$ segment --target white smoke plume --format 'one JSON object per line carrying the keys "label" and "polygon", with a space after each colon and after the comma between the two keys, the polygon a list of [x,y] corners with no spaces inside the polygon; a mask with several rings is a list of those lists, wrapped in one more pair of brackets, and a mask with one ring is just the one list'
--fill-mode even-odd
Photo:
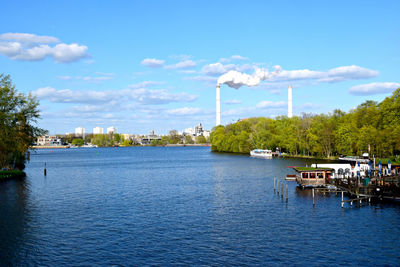
{"label": "white smoke plume", "polygon": [[264,81],[278,75],[282,69],[279,65],[274,66],[274,71],[271,72],[267,69],[256,68],[253,74],[251,75],[232,70],[223,75],[218,78],[218,84],[225,84],[233,88],[238,89],[242,86],[255,86],[259,85],[261,81]]}

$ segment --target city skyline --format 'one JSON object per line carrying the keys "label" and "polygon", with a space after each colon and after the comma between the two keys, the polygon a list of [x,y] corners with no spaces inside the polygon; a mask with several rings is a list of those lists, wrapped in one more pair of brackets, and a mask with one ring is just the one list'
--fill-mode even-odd
{"label": "city skyline", "polygon": [[[293,116],[309,113],[325,113],[340,109],[346,112],[367,100],[381,101],[399,86],[397,62],[400,56],[397,46],[399,42],[397,11],[400,5],[397,1],[350,3],[343,1],[323,3],[317,1],[270,3],[262,1],[230,3],[226,1],[195,3],[174,2],[151,5],[140,2],[100,3],[93,9],[94,1],[59,3],[46,2],[42,7],[25,0],[17,3],[6,1],[0,27],[0,63],[5,74],[10,74],[19,91],[37,95],[43,115],[38,125],[54,134],[65,133],[82,124],[88,129],[116,125],[119,132],[147,133],[154,129],[157,133],[166,134],[172,129],[182,130],[201,121],[206,129],[211,129],[215,124],[215,85],[221,81],[221,123],[225,124],[243,118],[258,116],[274,117],[287,114],[288,100],[287,89],[290,84],[293,88]],[[74,13],[74,21],[68,19]],[[104,21],[105,15],[111,19]],[[143,14],[152,14],[149,18]]]}

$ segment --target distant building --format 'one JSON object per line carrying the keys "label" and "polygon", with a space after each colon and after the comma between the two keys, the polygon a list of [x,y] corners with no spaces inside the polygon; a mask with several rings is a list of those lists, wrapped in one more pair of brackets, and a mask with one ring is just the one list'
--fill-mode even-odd
{"label": "distant building", "polygon": [[75,127],[75,136],[78,136],[83,138],[84,140],[85,136],[85,128],[81,127],[77,127],[76,129]]}
{"label": "distant building", "polygon": [[188,128],[183,131],[183,135],[190,135],[194,137],[201,136],[203,136],[207,138],[210,134],[210,131],[206,130],[204,130],[202,125],[203,124],[199,123],[193,128]]}
{"label": "distant building", "polygon": [[202,135],[206,138],[209,138],[210,136],[210,131],[208,130],[203,130],[203,131]]}
{"label": "distant building", "polygon": [[152,130],[149,135],[146,135],[141,138],[140,143],[143,145],[147,145],[152,144],[150,143],[154,140],[161,140],[161,136],[160,135],[156,135],[154,131],[155,130]]}
{"label": "distant building", "polygon": [[113,126],[109,127],[107,129],[107,134],[111,134],[109,133],[116,134],[117,132],[117,128],[116,128]]}
{"label": "distant building", "polygon": [[100,127],[97,127],[93,128],[93,134],[104,134],[104,128]]}
{"label": "distant building", "polygon": [[37,138],[37,145],[42,146],[61,146],[62,144],[62,139],[55,136],[44,135],[46,136],[41,136]]}
{"label": "distant building", "polygon": [[193,128],[185,128],[187,129],[183,130],[183,134],[186,135],[190,135],[194,136],[195,134],[195,129]]}
{"label": "distant building", "polygon": [[195,136],[199,136],[202,135],[203,131],[203,127],[201,123],[200,123],[196,126],[195,127]]}
{"label": "distant building", "polygon": [[131,136],[130,134],[121,134],[121,137],[125,140],[130,140]]}

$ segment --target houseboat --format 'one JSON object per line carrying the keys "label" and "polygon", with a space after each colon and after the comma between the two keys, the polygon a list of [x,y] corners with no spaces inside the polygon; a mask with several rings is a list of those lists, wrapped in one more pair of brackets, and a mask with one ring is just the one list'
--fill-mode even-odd
{"label": "houseboat", "polygon": [[293,167],[293,168],[296,172],[296,181],[299,185],[300,186],[304,188],[307,187],[321,187],[326,185],[328,181],[332,178],[332,173],[334,173],[334,169],[330,168],[320,167]]}
{"label": "houseboat", "polygon": [[250,152],[250,156],[254,157],[263,158],[272,158],[273,156],[273,154],[271,150],[256,149],[251,151]]}
{"label": "houseboat", "polygon": [[332,177],[330,178],[336,179],[340,179],[353,177],[357,177],[359,171],[360,177],[364,177],[368,175],[369,165],[364,163],[361,163],[359,167],[358,164],[352,165],[348,163],[335,163],[333,164],[312,164],[311,167],[314,167],[329,168],[333,169]]}

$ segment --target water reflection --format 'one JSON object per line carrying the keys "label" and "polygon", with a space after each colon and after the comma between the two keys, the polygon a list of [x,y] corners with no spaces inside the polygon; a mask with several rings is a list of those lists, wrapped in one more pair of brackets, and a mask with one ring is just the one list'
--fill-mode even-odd
{"label": "water reflection", "polygon": [[28,178],[21,178],[19,179],[0,182],[0,240],[3,240],[0,243],[0,262],[6,265],[16,266],[20,257],[26,247],[24,243],[27,239],[27,233],[29,233],[30,223],[29,194],[30,194]]}

